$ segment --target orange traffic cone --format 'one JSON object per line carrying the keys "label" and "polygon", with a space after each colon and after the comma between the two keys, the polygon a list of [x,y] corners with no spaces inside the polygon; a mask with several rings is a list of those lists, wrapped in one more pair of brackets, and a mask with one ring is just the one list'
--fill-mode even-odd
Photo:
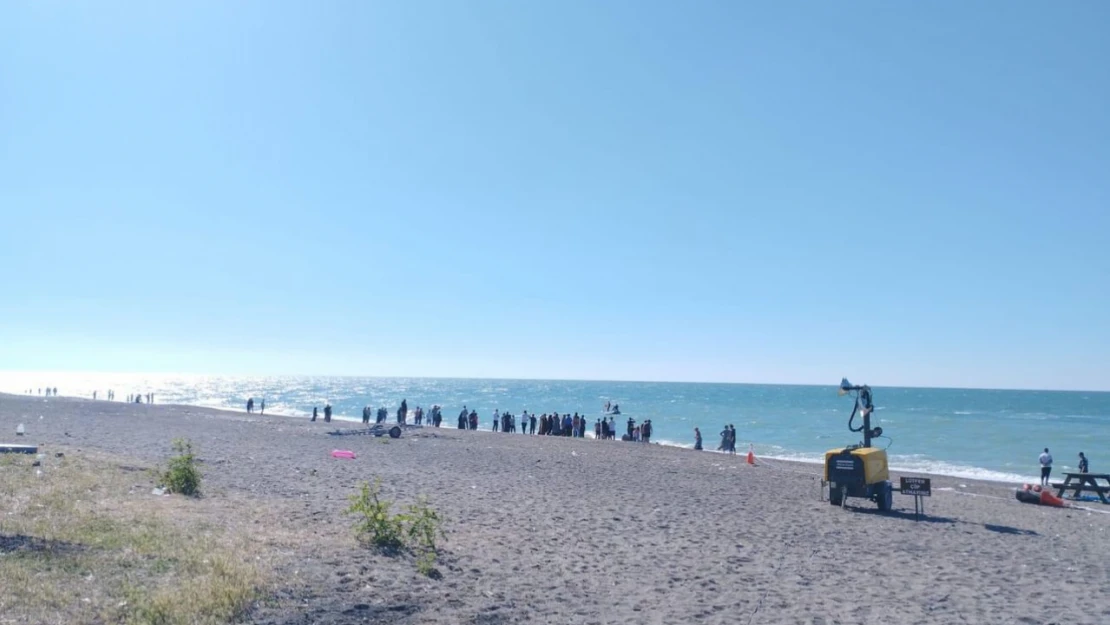
{"label": "orange traffic cone", "polygon": [[749,449],[746,460],[748,465],[755,465],[754,446],[753,444],[750,444]]}

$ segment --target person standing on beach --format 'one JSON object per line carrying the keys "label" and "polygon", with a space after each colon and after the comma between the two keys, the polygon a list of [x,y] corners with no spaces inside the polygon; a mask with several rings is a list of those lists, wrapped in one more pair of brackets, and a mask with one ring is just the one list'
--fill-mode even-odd
{"label": "person standing on beach", "polygon": [[695,444],[694,449],[699,451],[703,449],[702,436],[700,432],[699,428],[695,427],[694,431],[695,433]]}
{"label": "person standing on beach", "polygon": [[531,413],[529,417],[529,435],[536,435],[537,418],[535,414]]}
{"label": "person standing on beach", "polygon": [[1085,474],[1089,472],[1088,469],[1088,461],[1083,451],[1078,453],[1079,457],[1078,469],[1079,473]]}
{"label": "person standing on beach", "polygon": [[1051,469],[1053,460],[1048,448],[1046,447],[1043,452],[1039,457],[1039,461],[1041,469],[1041,486],[1048,486]]}
{"label": "person standing on beach", "polygon": [[249,415],[253,412],[253,408],[254,404],[253,398],[248,398],[248,400],[246,404],[246,409]]}
{"label": "person standing on beach", "polygon": [[317,420],[318,412],[317,408],[315,405],[313,408],[312,414],[311,421],[314,422]]}
{"label": "person standing on beach", "polygon": [[264,415],[265,406],[265,402],[264,397],[260,402],[260,415]]}
{"label": "person standing on beach", "polygon": [[326,403],[324,409],[324,420],[326,423],[330,423],[332,414],[332,408],[330,403]]}

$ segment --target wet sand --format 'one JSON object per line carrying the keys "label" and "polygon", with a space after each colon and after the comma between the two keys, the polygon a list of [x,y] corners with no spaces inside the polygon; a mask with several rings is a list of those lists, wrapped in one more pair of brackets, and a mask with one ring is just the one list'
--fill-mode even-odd
{"label": "wet sand", "polygon": [[[299,537],[289,546],[275,595],[252,612],[252,622],[272,624],[345,623],[730,623],[881,624],[957,623],[1110,624],[1110,596],[1101,594],[1110,573],[1110,514],[1039,507],[1015,502],[1010,485],[935,476],[925,521],[913,520],[913,499],[895,494],[895,513],[879,515],[871,502],[852,500],[845,510],[820,500],[819,466],[762,460],[749,467],[743,457],[659,446],[426,428],[408,430],[400,440],[328,435],[330,431],[359,429],[356,424],[240,414],[183,406],[155,406],[0,395],[0,442],[26,442],[107,452],[156,464],[169,456],[173,437],[190,437],[204,462],[207,496],[258,503],[276,511],[272,523]],[[342,510],[360,482],[382,477],[385,494],[403,504],[424,493],[448,519],[448,538],[439,581],[420,576],[409,561],[384,556],[356,545]],[[356,461],[332,459],[332,449],[353,449]],[[29,436],[16,441],[16,424],[25,422]]]}

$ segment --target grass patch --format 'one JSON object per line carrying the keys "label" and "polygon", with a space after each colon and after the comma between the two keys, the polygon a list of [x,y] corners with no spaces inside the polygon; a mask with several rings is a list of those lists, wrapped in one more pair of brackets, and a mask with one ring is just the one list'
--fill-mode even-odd
{"label": "grass patch", "polygon": [[64,458],[44,460],[41,476],[31,464],[31,458],[0,461],[0,606],[0,623],[110,623],[164,625],[213,625],[239,620],[267,588],[267,561],[255,540],[245,531],[203,521],[226,513],[208,499],[199,501],[151,496],[157,473],[127,471],[107,460],[67,453]]}

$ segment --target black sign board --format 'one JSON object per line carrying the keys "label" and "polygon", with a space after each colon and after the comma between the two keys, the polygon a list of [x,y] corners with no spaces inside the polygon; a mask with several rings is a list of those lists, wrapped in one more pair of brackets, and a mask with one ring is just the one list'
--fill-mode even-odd
{"label": "black sign board", "polygon": [[919,477],[900,477],[900,492],[904,495],[914,496],[918,497],[925,496],[931,496],[931,479]]}

